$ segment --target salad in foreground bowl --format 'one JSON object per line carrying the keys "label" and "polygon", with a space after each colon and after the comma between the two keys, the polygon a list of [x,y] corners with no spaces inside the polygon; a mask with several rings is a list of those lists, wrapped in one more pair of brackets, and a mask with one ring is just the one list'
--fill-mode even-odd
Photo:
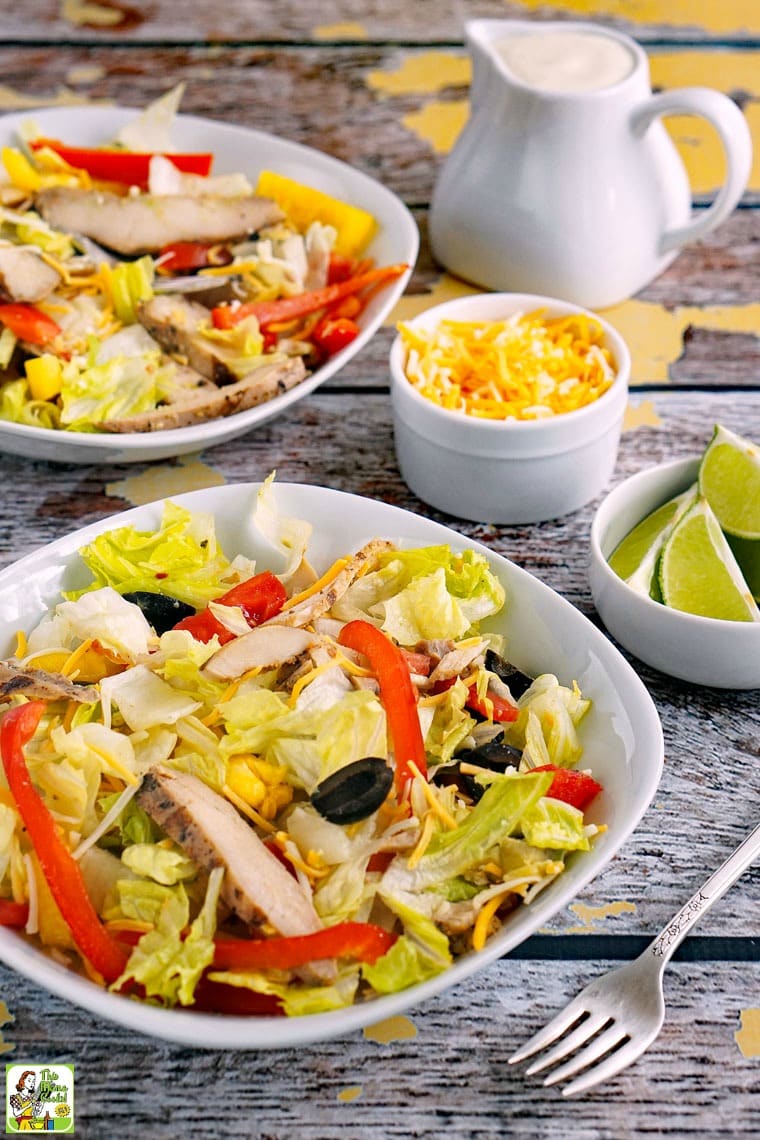
{"label": "salad in foreground bowl", "polygon": [[297,387],[359,339],[374,297],[410,270],[408,264],[377,265],[368,253],[382,227],[373,213],[273,170],[261,170],[252,181],[243,173],[213,173],[213,153],[176,152],[171,136],[183,86],[159,99],[96,147],[71,146],[71,140],[47,137],[32,121],[22,123],[0,153],[0,421],[67,432],[130,435],[191,427],[259,407]]}
{"label": "salad in foreground bowl", "polygon": [[239,1014],[307,1014],[336,1010],[434,978],[462,954],[483,948],[509,914],[562,874],[568,854],[588,850],[598,829],[584,820],[584,810],[601,788],[584,766],[577,730],[590,700],[549,673],[531,679],[509,664],[502,639],[480,627],[505,604],[504,588],[480,552],[439,545],[402,550],[381,535],[317,571],[308,562],[311,525],[278,513],[270,479],[258,492],[253,521],[263,537],[288,555],[279,571],[221,550],[213,517],[168,502],[156,532],[126,526],[103,532],[79,552],[93,580],[59,600],[0,667],[0,746],[6,786],[0,797],[0,922],[18,928],[59,961],[121,994],[160,1005]]}

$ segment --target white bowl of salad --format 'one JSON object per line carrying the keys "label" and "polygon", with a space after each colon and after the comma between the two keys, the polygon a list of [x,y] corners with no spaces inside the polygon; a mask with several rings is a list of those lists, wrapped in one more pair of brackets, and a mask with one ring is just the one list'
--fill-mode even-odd
{"label": "white bowl of salad", "polygon": [[609,322],[572,304],[549,297],[525,294],[478,294],[443,303],[400,325],[390,356],[395,445],[401,474],[411,489],[426,503],[460,518],[495,524],[531,523],[562,516],[578,509],[600,494],[613,472],[626,404],[630,359],[626,344]]}
{"label": "white bowl of salad", "polygon": [[655,792],[662,766],[662,732],[654,704],[634,672],[608,640],[570,604],[515,565],[439,525],[388,505],[316,487],[270,482],[208,489],[126,512],[57,541],[0,573],[1,700],[0,751],[9,789],[1,804],[0,960],[85,1008],[133,1029],[192,1046],[272,1049],[344,1034],[398,1013],[479,970],[539,929],[599,873],[635,827]]}
{"label": "white bowl of salad", "polygon": [[289,141],[233,125],[177,114],[181,86],[141,112],[114,107],[54,108],[2,116],[0,128],[0,449],[39,459],[78,463],[146,461],[201,450],[245,433],[304,398],[362,349],[403,291],[417,256],[418,233],[410,213],[396,196],[370,178],[331,157]]}

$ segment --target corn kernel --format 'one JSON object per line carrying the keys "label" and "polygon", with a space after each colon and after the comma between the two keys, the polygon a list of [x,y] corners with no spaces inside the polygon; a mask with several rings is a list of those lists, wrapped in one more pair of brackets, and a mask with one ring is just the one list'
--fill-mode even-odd
{"label": "corn kernel", "polygon": [[228,762],[227,783],[238,796],[253,807],[259,808],[267,792],[266,786],[251,770],[244,756],[234,756]]}

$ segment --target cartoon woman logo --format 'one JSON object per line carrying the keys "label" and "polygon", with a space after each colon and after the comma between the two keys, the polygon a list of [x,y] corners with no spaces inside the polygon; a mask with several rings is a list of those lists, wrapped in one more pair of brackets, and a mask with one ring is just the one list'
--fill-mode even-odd
{"label": "cartoon woman logo", "polygon": [[9,1097],[9,1104],[18,1124],[19,1131],[45,1130],[46,1122],[43,1116],[45,1105],[36,1083],[36,1073],[32,1070],[26,1070],[21,1075],[16,1085],[17,1093]]}

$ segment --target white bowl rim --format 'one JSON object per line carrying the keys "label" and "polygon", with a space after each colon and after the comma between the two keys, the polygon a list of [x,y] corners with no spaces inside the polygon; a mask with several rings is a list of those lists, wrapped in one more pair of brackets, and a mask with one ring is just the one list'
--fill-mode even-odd
{"label": "white bowl rim", "polygon": [[[402,360],[403,350],[401,335],[396,336],[390,350],[391,377],[398,391],[402,392],[420,408],[428,409],[432,417],[440,417],[442,423],[466,423],[470,428],[488,433],[501,433],[536,434],[558,424],[572,425],[601,414],[614,402],[627,395],[631,363],[630,351],[621,334],[603,317],[597,313],[561,299],[535,294],[503,293],[475,293],[447,301],[423,311],[404,323],[412,325],[425,324],[435,315],[440,319],[448,317],[450,312],[488,302],[503,303],[522,307],[555,309],[561,314],[576,313],[597,320],[613,347],[617,366],[615,378],[609,388],[593,402],[581,408],[543,419],[503,421],[471,416],[459,410],[443,408],[421,394],[407,378]],[[512,313],[505,313],[505,317],[520,310],[516,307]],[[502,318],[483,318],[497,320]]]}
{"label": "white bowl rim", "polygon": [[[647,488],[656,486],[658,480],[683,473],[681,490],[686,490],[694,479],[689,480],[688,473],[697,474],[701,456],[697,455],[653,465],[628,477],[614,487],[604,498],[595,512],[590,531],[590,555],[598,572],[622,594],[623,592],[646,608],[668,616],[663,619],[694,629],[732,631],[748,640],[752,637],[760,637],[760,622],[748,622],[714,618],[693,614],[666,606],[648,596],[636,592],[612,570],[603,550],[606,533],[621,500],[627,500]],[[665,496],[660,505],[669,500]],[[637,521],[643,521],[644,515]],[[674,489],[673,494],[680,493]]]}

